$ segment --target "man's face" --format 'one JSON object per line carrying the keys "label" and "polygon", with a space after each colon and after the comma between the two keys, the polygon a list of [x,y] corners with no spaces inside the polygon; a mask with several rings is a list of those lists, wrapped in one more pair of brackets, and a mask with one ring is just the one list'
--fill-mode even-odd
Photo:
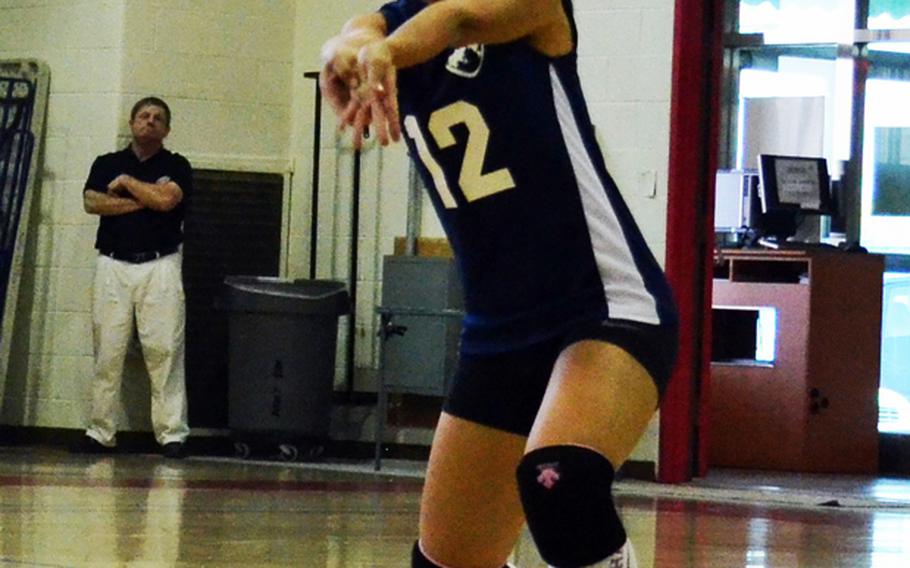
{"label": "man's face", "polygon": [[133,138],[141,142],[161,142],[166,138],[170,130],[166,113],[163,108],[153,105],[146,105],[139,109],[129,123]]}

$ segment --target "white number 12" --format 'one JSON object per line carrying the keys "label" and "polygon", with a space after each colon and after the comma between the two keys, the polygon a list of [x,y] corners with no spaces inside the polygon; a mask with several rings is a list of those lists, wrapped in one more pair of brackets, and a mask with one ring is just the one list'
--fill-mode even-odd
{"label": "white number 12", "polygon": [[[467,201],[471,202],[516,187],[510,171],[505,167],[492,172],[482,173],[491,131],[477,106],[462,100],[437,110],[431,114],[428,124],[428,128],[439,149],[445,149],[457,144],[452,132],[453,127],[462,124],[466,126],[468,133],[463,161],[459,176],[459,184]],[[420,159],[430,173],[442,201],[446,208],[453,208],[458,206],[445,178],[442,168],[432,155],[417,121],[413,115],[408,115],[404,121],[405,131],[414,141]]]}

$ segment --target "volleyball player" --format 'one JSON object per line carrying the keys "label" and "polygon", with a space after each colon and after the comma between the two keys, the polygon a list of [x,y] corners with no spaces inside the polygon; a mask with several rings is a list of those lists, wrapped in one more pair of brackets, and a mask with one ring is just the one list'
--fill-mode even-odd
{"label": "volleyball player", "polygon": [[570,0],[397,0],[372,13],[354,17],[323,47],[322,89],[344,126],[352,127],[356,145],[369,128],[383,145],[404,136],[453,248],[463,282],[466,304],[458,369],[435,432],[421,505],[419,539],[412,552],[413,568],[500,568],[507,560],[526,522],[543,559],[553,567],[607,566],[617,568],[635,567],[635,557],[610,493],[615,472],[628,457],[652,417],[670,375],[676,352],[677,318],[669,286],[604,165],[577,75],[577,32]]}

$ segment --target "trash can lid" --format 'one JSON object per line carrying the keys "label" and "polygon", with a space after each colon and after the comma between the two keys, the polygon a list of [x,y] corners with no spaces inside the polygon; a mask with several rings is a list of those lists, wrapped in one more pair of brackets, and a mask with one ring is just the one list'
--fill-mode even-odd
{"label": "trash can lid", "polygon": [[224,281],[224,304],[226,309],[230,311],[332,315],[341,315],[350,312],[349,296],[344,282],[329,280],[308,280],[302,279],[292,280],[275,277],[235,275],[226,277]]}

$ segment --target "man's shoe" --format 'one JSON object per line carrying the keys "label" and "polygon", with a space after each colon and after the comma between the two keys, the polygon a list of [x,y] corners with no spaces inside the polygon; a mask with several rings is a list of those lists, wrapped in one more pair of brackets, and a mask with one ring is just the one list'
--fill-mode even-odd
{"label": "man's shoe", "polygon": [[182,459],[186,457],[186,454],[184,444],[180,442],[171,442],[164,444],[162,453],[165,458],[172,459]]}
{"label": "man's shoe", "polygon": [[115,452],[115,447],[105,446],[93,438],[85,434],[78,443],[71,447],[71,452],[81,454],[111,454]]}

